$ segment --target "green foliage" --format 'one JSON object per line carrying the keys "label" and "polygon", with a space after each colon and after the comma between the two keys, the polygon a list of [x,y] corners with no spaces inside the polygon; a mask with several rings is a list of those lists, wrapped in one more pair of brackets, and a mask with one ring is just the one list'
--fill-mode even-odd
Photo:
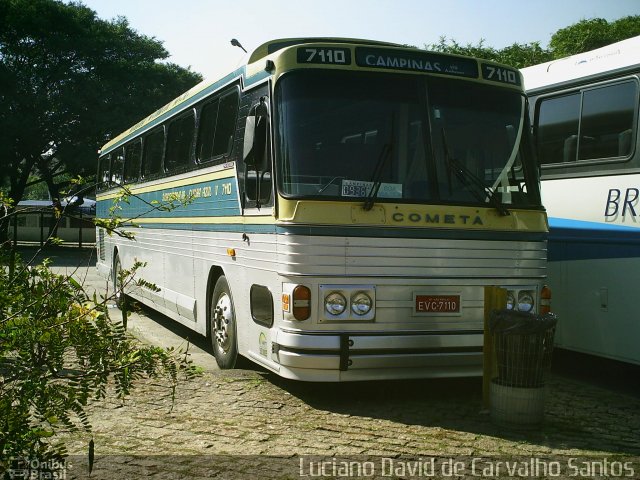
{"label": "green foliage", "polygon": [[640,35],[640,16],[628,16],[610,23],[601,18],[583,20],[571,26],[561,29],[554,33],[549,44],[555,58],[560,58],[581,53],[605,46],[625,39]]}
{"label": "green foliage", "polygon": [[[91,432],[91,424],[85,408],[90,400],[105,398],[109,384],[114,386],[117,397],[123,399],[130,393],[137,381],[144,377],[164,377],[173,390],[182,374],[189,377],[197,373],[185,352],[142,346],[126,333],[122,323],[110,320],[105,299],[90,298],[74,278],[52,274],[47,264],[31,267],[12,255],[0,257],[0,467],[11,458],[27,457],[43,459],[65,455],[64,445],[55,444],[55,436],[60,430],[73,431],[80,429]],[[132,278],[140,263],[125,274]]]}
{"label": "green foliage", "polygon": [[[46,181],[36,176],[31,175],[28,179],[23,195],[22,200],[45,200],[49,198],[49,191]],[[71,174],[66,173],[53,176],[53,182],[59,185],[71,185]],[[64,191],[59,193],[64,194]]]}
{"label": "green foliage", "polygon": [[548,49],[541,47],[540,42],[533,42],[526,44],[515,43],[502,49],[497,49],[486,46],[482,38],[476,45],[470,44],[462,45],[452,39],[441,37],[438,43],[425,45],[425,49],[446,53],[477,57],[521,68],[542,63],[591,50],[632,37],[640,35],[640,16],[628,16],[610,23],[603,19],[583,20],[575,24],[559,30],[552,36]]}
{"label": "green foliage", "polygon": [[452,39],[441,37],[438,43],[424,46],[426,49],[439,52],[469,56],[480,58],[505,64],[518,68],[548,61],[552,59],[551,53],[541,47],[538,42],[533,42],[529,44],[521,44],[515,43],[509,46],[499,50],[492,47],[486,47],[483,38],[475,45],[470,44],[462,45]]}
{"label": "green foliage", "polygon": [[[127,185],[120,185],[118,194],[112,199],[106,218],[94,218],[96,226],[104,229],[110,236],[114,234],[120,237],[132,240],[135,238],[134,233],[123,228],[138,228],[137,219],[153,211],[169,212],[179,207],[184,207],[192,203],[195,199],[194,194],[186,194],[175,192],[168,195],[165,201],[160,201],[156,200],[148,201],[140,195],[135,195]],[[120,215],[123,203],[129,204],[132,196],[146,206],[146,210],[134,217],[127,219],[125,222]]]}
{"label": "green foliage", "polygon": [[515,43],[502,49],[496,49],[485,45],[484,39],[481,39],[476,45],[468,44],[463,46],[454,40],[441,37],[439,43],[427,46],[428,49],[461,55],[471,56],[510,65],[519,68],[536,63],[541,63],[550,60],[551,56],[549,52],[541,47],[539,42],[533,42],[529,44],[523,44]]}
{"label": "green foliage", "polygon": [[521,44],[515,43],[500,50],[499,62],[519,68],[547,62],[553,59],[552,53],[540,46],[539,42],[533,42],[528,44]]}
{"label": "green foliage", "polygon": [[[117,398],[124,399],[142,377],[165,377],[174,399],[179,376],[190,378],[201,371],[190,362],[188,351],[142,346],[126,332],[128,309],[126,300],[121,303],[122,318],[119,322],[109,317],[108,301],[125,298],[123,294],[131,288],[144,288],[151,291],[160,291],[156,285],[135,275],[146,264],[136,260],[129,269],[119,269],[117,287],[111,298],[90,297],[74,277],[53,275],[46,260],[42,265],[30,266],[18,259],[13,251],[0,252],[0,469],[11,459],[24,458],[45,460],[65,457],[64,445],[54,443],[58,431],[92,430],[85,408],[90,400],[107,397],[107,386],[113,384]],[[124,238],[135,240],[133,233],[125,231],[123,227],[133,227],[135,219],[122,219],[120,203],[129,202],[134,193],[122,186],[111,207],[108,219],[96,221],[98,225]],[[147,213],[155,210],[170,211],[193,202],[193,195],[174,195],[162,202],[146,202]],[[0,191],[0,223],[11,217],[12,200]],[[67,180],[81,192],[92,186],[79,176]],[[58,205],[54,210],[56,218],[60,219],[72,213]],[[59,242],[50,235],[47,241],[51,245]],[[93,439],[88,447],[91,460],[93,445]]]}
{"label": "green foliage", "polygon": [[53,198],[57,198],[60,185],[56,175],[62,172],[94,176],[96,151],[105,141],[201,81],[200,75],[173,64],[161,62],[169,56],[159,40],[144,36],[131,29],[125,17],[110,21],[99,20],[94,11],[79,3],[66,3],[56,0],[2,0],[0,4],[0,126],[0,185],[16,203],[22,199],[29,177],[35,175],[44,180]]}

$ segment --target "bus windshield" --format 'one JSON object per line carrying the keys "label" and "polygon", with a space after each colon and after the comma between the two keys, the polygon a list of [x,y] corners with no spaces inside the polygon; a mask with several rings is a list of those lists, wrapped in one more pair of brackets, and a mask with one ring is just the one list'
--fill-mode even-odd
{"label": "bus windshield", "polygon": [[281,78],[276,89],[276,117],[278,188],[285,197],[354,200],[374,197],[376,202],[430,203],[497,206],[507,214],[506,206],[538,207],[540,203],[537,174],[533,164],[524,111],[527,103],[520,92],[465,81],[409,75],[379,74],[311,70],[292,73]]}

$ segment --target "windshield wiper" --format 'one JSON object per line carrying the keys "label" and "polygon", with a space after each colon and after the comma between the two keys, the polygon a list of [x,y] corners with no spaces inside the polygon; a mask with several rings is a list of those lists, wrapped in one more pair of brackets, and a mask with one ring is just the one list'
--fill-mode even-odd
{"label": "windshield wiper", "polygon": [[389,140],[388,142],[384,144],[377,161],[371,180],[373,184],[371,189],[363,206],[364,211],[368,211],[372,209],[378,194],[382,181],[382,174],[387,161],[391,156],[393,148],[393,142],[395,126],[395,117],[392,115],[391,122],[391,126]]}
{"label": "windshield wiper", "polygon": [[503,216],[509,216],[510,212],[505,205],[501,202],[497,196],[497,191],[488,186],[463,164],[449,154],[449,151],[444,126],[441,130],[443,146],[449,182],[449,189],[452,190],[451,179],[451,172],[453,172],[458,179],[464,186],[469,187],[468,190],[479,202],[486,203],[487,199],[492,206]]}
{"label": "windshield wiper", "polygon": [[363,206],[364,210],[368,211],[372,209],[378,194],[379,189],[382,183],[382,173],[387,160],[391,156],[392,144],[385,144],[382,149],[381,153],[377,162],[376,167],[372,176],[371,181],[373,184]]}

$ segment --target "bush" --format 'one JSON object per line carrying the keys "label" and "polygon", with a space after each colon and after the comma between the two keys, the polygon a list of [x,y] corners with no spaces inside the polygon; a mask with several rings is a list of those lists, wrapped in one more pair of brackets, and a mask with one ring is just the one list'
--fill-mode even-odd
{"label": "bush", "polygon": [[164,377],[168,382],[168,388],[175,389],[179,379],[192,377],[196,371],[185,352],[141,345],[127,333],[122,323],[109,318],[106,299],[88,295],[74,278],[53,274],[46,263],[38,266],[28,266],[12,253],[0,253],[0,368],[0,467],[6,467],[9,459],[23,458],[38,459],[61,458],[66,455],[64,445],[56,442],[55,434],[61,431],[92,430],[85,408],[90,400],[105,398],[108,385],[113,382],[117,396],[123,400],[142,377]]}

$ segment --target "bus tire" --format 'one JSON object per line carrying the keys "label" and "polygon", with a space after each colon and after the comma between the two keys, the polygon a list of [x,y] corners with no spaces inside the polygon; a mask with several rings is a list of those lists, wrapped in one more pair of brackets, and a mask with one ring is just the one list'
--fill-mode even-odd
{"label": "bus tire", "polygon": [[212,347],[217,364],[222,369],[231,369],[235,367],[238,355],[236,318],[234,305],[228,284],[225,276],[220,276],[216,283],[211,297],[210,312],[210,335]]}
{"label": "bus tire", "polygon": [[113,265],[112,278],[112,283],[114,294],[114,300],[117,307],[122,310],[125,305],[126,296],[122,290],[120,279],[120,273],[122,269],[121,264],[118,253],[116,251]]}

